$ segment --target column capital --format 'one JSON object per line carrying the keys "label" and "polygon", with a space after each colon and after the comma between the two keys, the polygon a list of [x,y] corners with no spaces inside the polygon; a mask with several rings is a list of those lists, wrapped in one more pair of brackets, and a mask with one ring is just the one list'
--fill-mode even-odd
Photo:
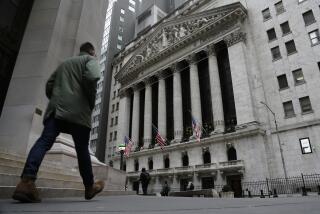
{"label": "column capital", "polygon": [[184,59],[190,64],[196,64],[197,60],[196,55],[197,54],[193,53],[191,54]]}
{"label": "column capital", "polygon": [[129,95],[129,90],[127,89],[120,89],[119,94],[120,98],[121,98],[125,97]]}
{"label": "column capital", "polygon": [[166,78],[168,75],[165,71],[166,70],[162,70],[158,72],[155,74],[156,78],[157,76],[159,80]]}
{"label": "column capital", "polygon": [[180,70],[178,68],[178,63],[177,62],[172,64],[171,63],[170,68],[173,73],[180,72]]}
{"label": "column capital", "polygon": [[142,84],[138,83],[133,85],[130,87],[134,90],[132,91],[139,91],[143,88]]}
{"label": "column capital", "polygon": [[241,42],[245,42],[246,40],[246,33],[241,31],[237,31],[235,32],[234,32],[230,34],[225,37],[224,36],[224,41],[225,41],[228,47],[229,47],[237,43]]}
{"label": "column capital", "polygon": [[145,85],[147,86],[153,83],[154,81],[154,79],[150,77],[149,77],[147,78],[146,78],[142,80]]}
{"label": "column capital", "polygon": [[205,47],[207,48],[204,50],[208,53],[208,57],[210,55],[216,56],[216,53],[214,44],[211,44]]}

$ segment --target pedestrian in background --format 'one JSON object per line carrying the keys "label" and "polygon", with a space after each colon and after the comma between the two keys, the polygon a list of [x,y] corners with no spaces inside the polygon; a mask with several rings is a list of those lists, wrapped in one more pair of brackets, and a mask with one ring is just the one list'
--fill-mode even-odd
{"label": "pedestrian in background", "polygon": [[147,195],[147,190],[150,179],[150,175],[148,172],[147,173],[145,168],[142,168],[142,171],[140,175],[140,179],[139,179],[141,183],[143,192],[143,195]]}
{"label": "pedestrian in background", "polygon": [[163,187],[162,188],[161,195],[164,196],[168,196],[168,194],[170,190],[170,188],[167,182],[168,181],[165,181]]}
{"label": "pedestrian in background", "polygon": [[13,199],[23,202],[40,202],[41,200],[35,184],[39,167],[47,151],[52,148],[57,136],[61,133],[71,134],[74,142],[78,160],[79,169],[85,188],[85,199],[89,200],[104,189],[104,182],[100,181],[94,182],[91,161],[88,147],[91,125],[91,114],[95,104],[96,84],[100,77],[99,65],[95,57],[95,48],[91,43],[87,42],[81,45],[79,55],[68,59],[61,63],[48,80],[46,86],[46,95],[49,101],[44,118],[44,127],[43,132],[30,151],[21,176],[21,181],[18,183],[13,195]]}

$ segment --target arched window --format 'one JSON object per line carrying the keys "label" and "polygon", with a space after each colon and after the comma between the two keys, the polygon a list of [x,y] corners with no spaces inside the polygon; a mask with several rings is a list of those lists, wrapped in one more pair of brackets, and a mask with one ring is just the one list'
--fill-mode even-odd
{"label": "arched window", "polygon": [[134,165],[135,171],[139,171],[139,161],[137,160],[135,160]]}
{"label": "arched window", "polygon": [[206,164],[210,164],[211,162],[211,156],[209,150],[205,150],[203,153],[203,163]]}
{"label": "arched window", "polygon": [[168,155],[164,157],[164,168],[170,168],[170,160]]}
{"label": "arched window", "polygon": [[228,157],[228,161],[237,160],[237,156],[236,149],[234,147],[230,147],[227,152]]}
{"label": "arched window", "polygon": [[149,170],[153,170],[153,162],[152,158],[149,158],[148,163]]}
{"label": "arched window", "polygon": [[185,166],[189,166],[189,160],[188,155],[185,151],[185,153],[183,153],[182,160],[182,165]]}

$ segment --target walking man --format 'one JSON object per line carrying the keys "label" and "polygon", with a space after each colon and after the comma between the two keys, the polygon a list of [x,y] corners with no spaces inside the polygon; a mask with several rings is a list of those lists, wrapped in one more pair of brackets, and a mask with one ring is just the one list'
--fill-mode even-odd
{"label": "walking man", "polygon": [[91,43],[87,42],[81,45],[79,55],[68,59],[61,63],[48,80],[46,86],[46,95],[49,101],[44,118],[44,127],[43,132],[30,151],[25,164],[21,177],[21,181],[18,183],[13,195],[13,199],[23,202],[27,202],[32,203],[41,201],[40,197],[35,185],[35,181],[37,177],[38,170],[47,151],[51,149],[57,136],[62,132],[72,135],[78,160],[79,169],[85,188],[85,199],[89,200],[104,189],[104,182],[100,181],[94,182],[91,161],[88,147],[91,124],[91,114],[95,104],[96,84],[100,77],[99,65],[95,58],[95,51],[94,47]]}

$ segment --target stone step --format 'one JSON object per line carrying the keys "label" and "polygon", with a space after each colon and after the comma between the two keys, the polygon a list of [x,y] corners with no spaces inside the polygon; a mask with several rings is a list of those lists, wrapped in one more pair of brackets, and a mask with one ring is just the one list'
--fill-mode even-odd
{"label": "stone step", "polygon": [[[41,198],[56,198],[75,197],[84,197],[84,191],[83,189],[69,188],[53,188],[39,187],[38,189],[40,193]],[[0,192],[1,190],[0,198],[4,199],[5,198],[11,198],[12,195],[15,189],[15,186],[0,186]],[[135,195],[135,191],[119,191],[115,190],[113,191],[105,190],[99,194],[99,196],[124,195]]]}
{"label": "stone step", "polygon": [[[79,173],[77,169],[72,168],[64,167],[60,165],[54,165],[48,164],[45,162],[43,162],[40,167],[39,172],[44,172],[61,174],[73,176],[79,177]],[[23,169],[25,162],[25,160],[17,159],[6,157],[1,157],[0,155],[0,172],[4,172],[6,171],[2,171],[1,168],[3,166],[9,166],[14,167],[18,169]],[[22,172],[20,171],[21,172],[16,172],[19,174]]]}
{"label": "stone step", "polygon": [[[82,180],[78,171],[77,174],[79,175],[72,175],[64,174],[61,172],[54,172],[40,169],[38,173],[38,177],[41,178],[42,178],[61,179],[66,180],[76,181],[81,182]],[[11,166],[11,164],[6,165],[2,165],[2,163],[0,163],[0,173],[20,176],[22,172],[23,168],[21,167]]]}
{"label": "stone step", "polygon": [[[36,185],[40,187],[60,188],[70,188],[83,189],[83,186],[82,181],[71,180],[67,179],[56,179],[48,177],[38,177],[37,182],[36,180]],[[7,174],[0,173],[0,186],[16,186],[16,184],[20,181],[20,177],[19,175],[9,174],[5,173]]]}

